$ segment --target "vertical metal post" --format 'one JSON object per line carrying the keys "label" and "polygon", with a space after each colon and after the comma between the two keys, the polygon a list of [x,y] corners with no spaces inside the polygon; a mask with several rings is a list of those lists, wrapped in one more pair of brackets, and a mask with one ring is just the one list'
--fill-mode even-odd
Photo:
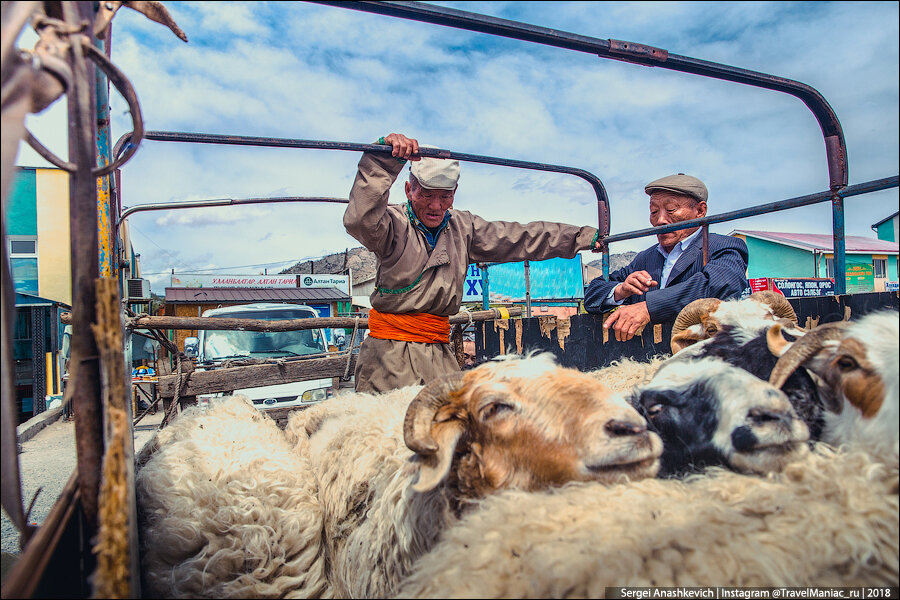
{"label": "vertical metal post", "polygon": [[485,264],[481,267],[482,280],[482,306],[483,310],[489,310],[490,306],[489,278],[488,267],[489,265]]}
{"label": "vertical metal post", "polygon": [[44,318],[45,306],[32,306],[30,310],[32,337],[32,381],[33,415],[36,416],[46,410],[46,368],[45,364],[46,358]]}
{"label": "vertical metal post", "polygon": [[[96,164],[95,123],[93,95],[95,89],[93,76],[95,69],[87,63],[81,43],[76,37],[72,40],[72,87],[68,93],[69,158],[76,166],[69,179],[71,230],[73,335],[71,344],[70,383],[73,389],[72,402],[75,418],[78,482],[85,522],[86,538],[92,539],[97,529],[98,503],[101,465],[104,445],[98,348],[91,324],[96,322],[96,280],[99,274],[97,185],[92,172]],[[66,24],[74,27],[84,21],[93,24],[93,2],[62,2]]]}
{"label": "vertical metal post", "polygon": [[709,225],[705,223],[702,227],[702,261],[704,268],[707,263],[709,256]]}
{"label": "vertical metal post", "polygon": [[525,279],[526,289],[525,293],[526,307],[526,318],[531,318],[532,314],[531,309],[530,280],[530,265],[527,259],[524,263]]}
{"label": "vertical metal post", "polygon": [[[97,178],[97,197],[99,257],[99,272],[101,277],[118,278],[118,248],[117,248],[111,197],[111,174]],[[109,97],[109,80],[101,70],[95,68],[97,159],[96,163],[99,168],[111,164],[111,143]],[[109,47],[111,27],[107,27],[105,39],[94,38],[95,45],[109,57]]]}
{"label": "vertical metal post", "polygon": [[610,252],[608,247],[603,250],[601,259],[602,267],[602,275],[604,279],[608,281],[610,272]]}
{"label": "vertical metal post", "polygon": [[839,194],[835,193],[832,198],[834,256],[834,269],[835,291],[835,295],[842,295],[846,294],[845,231],[844,216],[843,197]]}

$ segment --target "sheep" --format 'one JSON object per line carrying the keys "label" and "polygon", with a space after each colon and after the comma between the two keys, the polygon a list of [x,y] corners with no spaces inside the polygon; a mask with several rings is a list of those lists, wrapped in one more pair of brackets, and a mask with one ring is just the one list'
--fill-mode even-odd
{"label": "sheep", "polygon": [[741,326],[756,331],[767,328],[775,321],[793,327],[802,332],[795,311],[786,298],[777,293],[767,290],[754,293],[744,299],[724,301],[717,298],[702,298],[689,303],[679,313],[673,325],[670,344],[673,355],[687,347],[713,337],[725,326]]}
{"label": "sheep", "polygon": [[887,310],[869,314],[856,321],[825,324],[794,342],[785,339],[777,325],[769,331],[770,350],[780,357],[770,376],[770,382],[779,389],[801,365],[816,373],[827,387],[830,412],[826,413],[823,440],[833,445],[852,444],[857,447],[866,447],[875,454],[892,456],[895,461],[900,449],[897,424],[900,413],[898,402],[900,395],[900,351],[897,340],[900,335],[900,322],[897,311]]}
{"label": "sheep", "polygon": [[898,454],[898,318],[892,311],[831,328],[838,342],[809,342],[805,336],[787,347],[771,378],[777,385],[800,363],[808,364],[838,391],[841,412],[827,414],[826,438],[838,448],[818,441],[804,457],[786,464],[781,472],[755,478],[717,468],[682,479],[643,480],[606,488],[588,483],[572,483],[556,490],[530,494],[507,490],[485,499],[445,533],[441,542],[417,562],[409,577],[397,588],[399,598],[518,598],[602,597],[611,586],[894,586],[900,576],[898,521],[900,478]]}
{"label": "sheep", "polygon": [[247,397],[235,396],[211,399],[208,409],[189,407],[151,440],[137,456],[135,482],[138,506],[144,589],[148,597],[253,598],[330,597],[321,549],[322,513],[307,460],[295,453],[273,420],[256,409]]}
{"label": "sheep", "polygon": [[[786,298],[771,292],[759,292],[743,300],[721,301],[717,299],[704,299],[693,302],[684,308],[676,319],[671,340],[673,355],[670,362],[686,362],[685,369],[693,372],[698,379],[702,379],[705,359],[716,358],[749,372],[760,379],[768,380],[778,358],[769,349],[767,332],[775,325],[792,340],[806,335],[807,331],[796,324],[796,316]],[[806,369],[796,369],[781,388],[788,398],[796,413],[807,425],[811,440],[820,439],[824,423],[824,414],[828,400],[823,394],[827,392]],[[714,362],[713,370],[719,370],[718,363]],[[703,334],[698,333],[699,327],[705,327]]]}
{"label": "sheep", "polygon": [[390,595],[407,571],[476,500],[510,487],[530,492],[574,481],[616,482],[655,476],[662,443],[632,407],[589,375],[557,366],[551,353],[526,356],[507,355],[423,387],[406,409],[407,392],[395,391],[387,400],[377,395],[360,394],[328,401],[289,419],[288,429],[297,443],[297,451],[309,457],[324,515],[325,551],[333,593],[339,597],[384,597]]}
{"label": "sheep", "polygon": [[787,465],[783,472],[765,477],[752,477],[720,469],[682,480],[652,479],[607,487],[576,482],[555,490],[530,494],[507,490],[485,499],[445,533],[442,541],[418,561],[395,595],[400,598],[598,598],[623,586],[892,586],[898,581],[898,465],[877,462],[865,451],[834,451],[820,444],[802,460]]}
{"label": "sheep", "polygon": [[629,399],[664,441],[659,476],[664,477],[682,476],[712,466],[725,465],[742,472],[763,474],[780,470],[788,463],[803,457],[808,450],[809,428],[796,415],[786,395],[777,388],[747,372],[714,357],[707,357],[697,360],[671,360],[664,362],[649,382],[635,389]]}

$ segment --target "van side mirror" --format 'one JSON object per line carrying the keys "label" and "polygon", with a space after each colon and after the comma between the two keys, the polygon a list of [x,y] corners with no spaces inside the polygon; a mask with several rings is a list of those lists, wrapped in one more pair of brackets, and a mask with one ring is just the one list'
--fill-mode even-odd
{"label": "van side mirror", "polygon": [[184,353],[187,357],[194,358],[199,357],[199,339],[196,337],[187,337],[184,342]]}

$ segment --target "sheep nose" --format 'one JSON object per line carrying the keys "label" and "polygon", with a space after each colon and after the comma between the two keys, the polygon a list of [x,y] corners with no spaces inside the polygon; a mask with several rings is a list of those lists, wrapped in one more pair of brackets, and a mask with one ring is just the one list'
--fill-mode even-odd
{"label": "sheep nose", "polygon": [[618,420],[610,420],[604,426],[605,430],[612,436],[631,436],[643,434],[646,430],[646,425],[633,422]]}
{"label": "sheep nose", "polygon": [[789,425],[790,418],[789,415],[783,412],[765,408],[753,408],[748,411],[748,419],[753,422],[754,425],[760,426],[769,423],[780,423]]}

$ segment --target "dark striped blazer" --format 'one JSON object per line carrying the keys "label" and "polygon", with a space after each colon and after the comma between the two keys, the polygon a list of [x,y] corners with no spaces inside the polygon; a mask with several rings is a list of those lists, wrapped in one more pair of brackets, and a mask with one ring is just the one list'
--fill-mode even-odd
{"label": "dark striped blazer", "polygon": [[[704,268],[702,261],[702,236],[697,236],[675,263],[665,288],[653,287],[643,295],[626,298],[623,305],[646,301],[652,323],[673,321],[683,307],[695,299],[707,297],[726,299],[740,297],[749,286],[746,277],[748,261],[748,250],[744,241],[736,237],[709,234],[709,259]],[[646,270],[656,282],[660,280],[665,259],[655,245],[638,254],[629,265],[610,274],[609,281],[599,277],[590,282],[585,291],[584,306],[588,312],[599,313],[613,309],[614,304],[603,304],[606,298],[615,286],[625,280],[628,275],[636,271]]]}

